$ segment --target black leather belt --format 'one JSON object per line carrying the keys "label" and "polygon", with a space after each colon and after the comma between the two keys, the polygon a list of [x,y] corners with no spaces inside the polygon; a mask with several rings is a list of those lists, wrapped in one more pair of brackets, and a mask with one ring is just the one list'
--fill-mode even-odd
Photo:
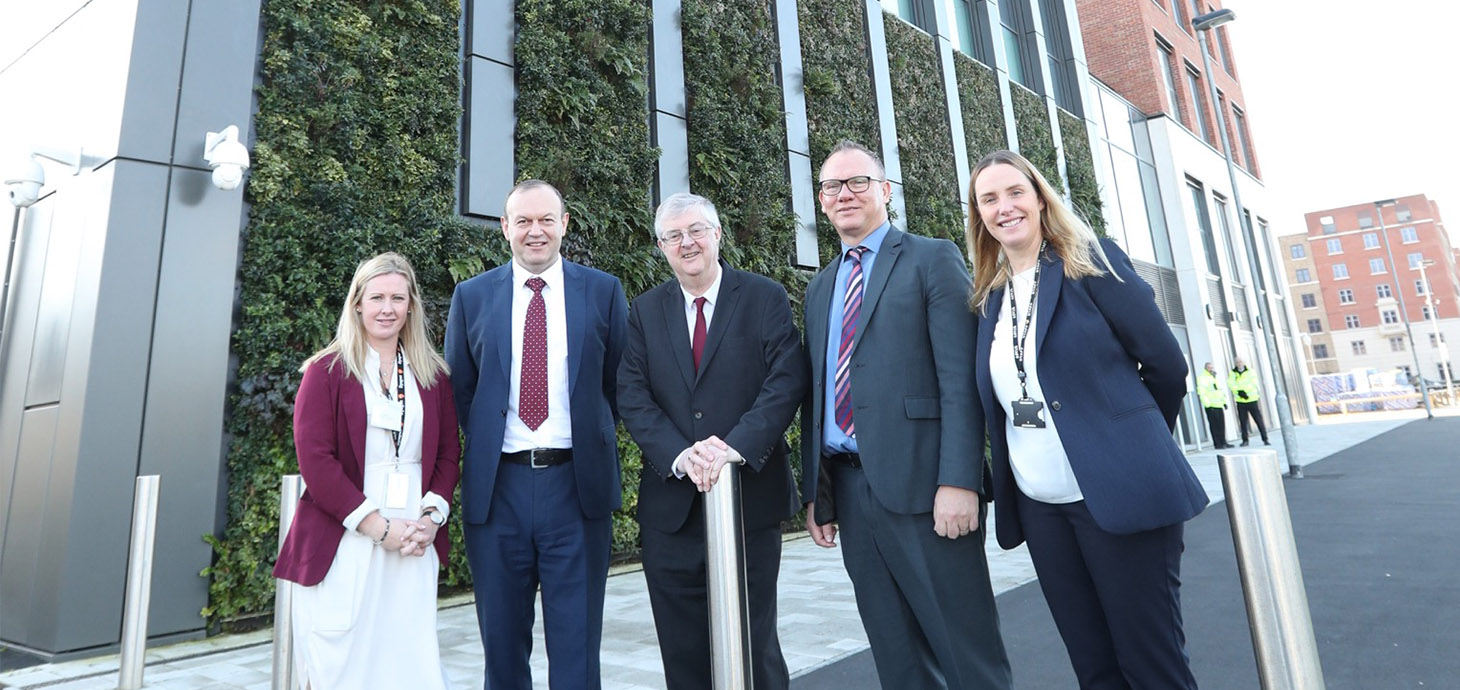
{"label": "black leather belt", "polygon": [[853,468],[861,468],[863,464],[858,453],[835,453],[823,456],[827,461],[832,464],[845,466]]}
{"label": "black leather belt", "polygon": [[524,465],[528,465],[534,468],[544,468],[562,464],[572,461],[572,449],[563,449],[538,448],[510,453],[504,453],[500,456],[502,462]]}

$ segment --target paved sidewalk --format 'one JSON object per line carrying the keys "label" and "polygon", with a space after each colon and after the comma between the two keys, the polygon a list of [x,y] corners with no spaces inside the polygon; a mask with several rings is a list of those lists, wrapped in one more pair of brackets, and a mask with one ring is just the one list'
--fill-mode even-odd
{"label": "paved sidewalk", "polygon": [[[779,590],[779,625],[783,648],[793,677],[803,676],[868,648],[839,550],[817,548],[809,538],[799,537],[785,542]],[[174,690],[267,690],[270,686],[271,630],[229,635],[148,650],[147,687]],[[663,688],[661,665],[642,572],[628,569],[611,576],[608,582],[602,655],[605,690],[641,690]],[[453,687],[463,690],[482,687],[482,659],[474,609],[469,595],[442,601],[439,623],[442,657]],[[110,690],[116,687],[118,658],[111,655],[93,659],[49,664],[0,674],[0,688],[46,688],[50,690]],[[1297,428],[1301,463],[1306,465],[1423,416],[1423,411],[1377,418],[1354,415]],[[995,594],[1002,594],[1036,579],[1025,549],[1002,551],[990,539],[987,548]],[[1214,450],[1187,456],[1214,502],[1222,499],[1222,488]],[[546,661],[539,621],[533,660],[535,688],[547,688]],[[1281,436],[1274,428],[1270,436],[1282,460]]]}

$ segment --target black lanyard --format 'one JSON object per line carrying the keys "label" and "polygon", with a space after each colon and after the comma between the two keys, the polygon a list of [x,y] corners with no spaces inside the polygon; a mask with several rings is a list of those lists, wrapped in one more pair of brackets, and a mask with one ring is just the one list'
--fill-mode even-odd
{"label": "black lanyard", "polygon": [[399,430],[391,430],[394,445],[397,467],[400,459],[400,448],[406,417],[406,396],[403,351],[402,345],[398,342],[396,357],[396,398],[401,408],[401,421]]}
{"label": "black lanyard", "polygon": [[1011,338],[1014,359],[1022,392],[1021,400],[1030,400],[1027,389],[1027,376],[1024,363],[1025,344],[1035,309],[1042,261],[1038,260],[1043,254],[1048,241],[1043,241],[1036,259],[1031,293],[1029,297],[1029,306],[1022,330],[1018,327],[1019,317],[1014,292],[1014,283],[1012,273],[1007,285],[1011,312]]}

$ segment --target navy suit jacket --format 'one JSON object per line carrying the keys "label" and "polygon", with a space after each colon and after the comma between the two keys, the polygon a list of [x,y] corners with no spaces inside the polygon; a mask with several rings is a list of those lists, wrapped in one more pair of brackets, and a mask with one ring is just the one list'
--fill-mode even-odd
{"label": "navy suit jacket", "polygon": [[668,281],[635,298],[631,311],[629,341],[619,372],[619,402],[626,427],[642,450],[644,459],[637,515],[642,525],[664,532],[677,532],[688,519],[697,491],[692,481],[674,478],[672,466],[680,451],[714,434],[745,457],[747,471],[740,473],[744,525],[747,531],[777,525],[799,510],[784,436],[805,394],[809,375],[786,291],[778,283],[759,275],[736,270],[721,261],[721,283],[699,369],[695,371],[683,292],[677,279]]}
{"label": "navy suit jacket", "polygon": [[[484,523],[489,515],[507,422],[513,338],[521,336],[512,332],[513,269],[509,262],[459,284],[453,294],[446,330],[445,357],[450,367],[456,406],[466,442],[461,481],[464,521],[474,524]],[[573,463],[582,513],[589,520],[608,516],[622,504],[616,437],[616,374],[625,338],[628,307],[620,281],[610,274],[563,260],[565,321],[567,332],[569,400],[573,443]]]}
{"label": "navy suit jacket", "polygon": [[[1111,533],[1128,534],[1187,521],[1202,511],[1209,499],[1171,434],[1186,390],[1187,365],[1183,353],[1156,306],[1152,289],[1136,274],[1128,257],[1114,242],[1101,240],[1115,275],[1066,280],[1063,260],[1049,251],[1043,256],[1038,291],[1038,314],[1034,332],[1038,379],[1045,396],[1046,414],[1052,416],[1089,511],[1100,528]],[[1008,550],[1025,541],[1015,505],[1018,489],[1010,467],[1006,416],[992,385],[989,362],[995,327],[1005,301],[1003,287],[990,293],[985,314],[980,315],[976,361],[977,385],[990,438],[998,542]]]}

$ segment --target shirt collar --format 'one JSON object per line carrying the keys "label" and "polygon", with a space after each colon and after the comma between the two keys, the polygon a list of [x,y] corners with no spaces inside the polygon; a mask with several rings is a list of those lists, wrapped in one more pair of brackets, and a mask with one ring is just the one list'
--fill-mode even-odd
{"label": "shirt collar", "polygon": [[548,288],[559,291],[564,283],[563,276],[563,259],[560,254],[551,265],[538,274],[531,273],[513,258],[511,262],[513,273],[514,286],[519,289],[523,287],[526,281],[532,277],[538,277],[544,280]]}
{"label": "shirt collar", "polygon": [[[885,222],[860,242],[858,246],[864,247],[874,255],[880,253],[880,246],[885,239],[891,227],[890,221]],[[841,256],[844,258],[847,252],[854,247],[841,242]]]}
{"label": "shirt collar", "polygon": [[[705,298],[708,305],[712,308],[717,302],[718,294],[725,271],[725,266],[719,265],[716,277],[704,294],[700,296]],[[692,309],[695,301],[696,297],[682,287],[682,283],[680,288],[685,300],[687,309]]]}

